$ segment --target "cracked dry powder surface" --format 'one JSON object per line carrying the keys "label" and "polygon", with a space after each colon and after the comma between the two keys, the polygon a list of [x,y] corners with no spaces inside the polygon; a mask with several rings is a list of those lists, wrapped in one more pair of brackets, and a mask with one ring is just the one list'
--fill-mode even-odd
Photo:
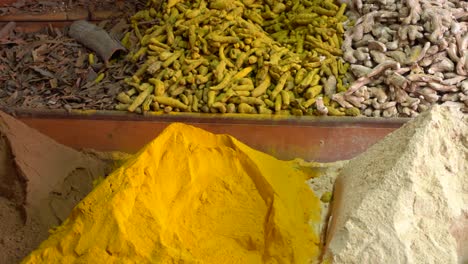
{"label": "cracked dry powder surface", "polygon": [[336,197],[333,207],[333,217],[328,251],[333,255],[333,263],[467,263],[468,209],[468,116],[463,114],[457,109],[435,105],[431,111],[426,112],[394,132],[359,156],[351,160],[343,169],[336,182],[336,195],[340,192],[340,198]]}

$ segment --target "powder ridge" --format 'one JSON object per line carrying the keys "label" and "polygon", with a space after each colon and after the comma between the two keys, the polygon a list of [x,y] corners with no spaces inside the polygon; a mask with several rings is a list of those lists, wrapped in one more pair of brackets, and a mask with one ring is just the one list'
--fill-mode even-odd
{"label": "powder ridge", "polygon": [[311,177],[293,161],[281,161],[248,147],[230,136],[213,134],[194,127],[181,124],[172,124],[158,137],[103,181],[83,200],[73,210],[68,219],[22,263],[92,263],[98,260],[103,263],[309,263],[318,257],[320,240],[318,230],[314,230],[313,225],[320,221],[320,202],[304,181]]}

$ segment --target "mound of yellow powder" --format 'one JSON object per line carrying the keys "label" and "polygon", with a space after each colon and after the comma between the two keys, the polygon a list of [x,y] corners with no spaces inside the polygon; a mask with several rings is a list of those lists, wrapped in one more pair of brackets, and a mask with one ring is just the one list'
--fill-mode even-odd
{"label": "mound of yellow powder", "polygon": [[319,235],[311,227],[320,220],[319,201],[305,183],[309,175],[297,167],[295,162],[280,161],[268,155],[252,149],[228,135],[215,135],[197,128],[181,124],[173,124],[132,158],[98,185],[90,194],[75,207],[67,220],[52,232],[50,237],[22,263],[231,263],[306,263],[317,258],[319,253]]}

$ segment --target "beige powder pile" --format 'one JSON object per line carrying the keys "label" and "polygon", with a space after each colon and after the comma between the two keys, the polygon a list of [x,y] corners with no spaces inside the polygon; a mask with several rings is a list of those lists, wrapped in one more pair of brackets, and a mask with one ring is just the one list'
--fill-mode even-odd
{"label": "beige powder pile", "polygon": [[345,165],[336,181],[331,221],[329,228],[326,255],[331,257],[334,263],[467,263],[468,240],[468,117],[455,108],[435,106],[431,110],[411,121]]}

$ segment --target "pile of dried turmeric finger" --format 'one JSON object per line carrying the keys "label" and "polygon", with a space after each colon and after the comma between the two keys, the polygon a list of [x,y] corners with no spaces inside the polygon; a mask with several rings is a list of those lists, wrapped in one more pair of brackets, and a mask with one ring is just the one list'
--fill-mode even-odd
{"label": "pile of dried turmeric finger", "polygon": [[[204,1],[169,0],[165,1],[149,1],[146,8],[131,17],[131,28],[122,39],[122,43],[129,51],[127,62],[138,65],[138,69],[124,81],[129,88],[118,94],[115,109],[139,113],[156,111],[183,112],[301,115],[362,115],[378,117],[416,116],[431,105],[448,101],[468,108],[467,21],[468,5],[458,1],[447,1],[438,12],[434,3],[419,0],[415,8],[402,1],[391,1],[385,4],[373,4],[368,1],[352,1],[347,11],[347,4],[329,0],[297,1],[259,0],[226,0]],[[439,23],[438,13],[447,18]]]}
{"label": "pile of dried turmeric finger", "polygon": [[342,58],[343,37],[348,18],[344,15],[346,4],[337,5],[332,1],[229,1],[222,0],[212,1],[196,1],[165,1],[159,6],[159,1],[150,2],[147,9],[139,11],[131,18],[132,30],[126,34],[122,41],[123,45],[131,51],[128,58],[131,62],[139,64],[139,69],[125,82],[131,87],[118,95],[116,109],[137,112],[153,111],[178,112],[286,114],[301,115],[357,115],[361,112],[355,107],[341,109],[338,103],[330,101],[335,92],[345,92],[349,86],[346,76],[349,66]]}

